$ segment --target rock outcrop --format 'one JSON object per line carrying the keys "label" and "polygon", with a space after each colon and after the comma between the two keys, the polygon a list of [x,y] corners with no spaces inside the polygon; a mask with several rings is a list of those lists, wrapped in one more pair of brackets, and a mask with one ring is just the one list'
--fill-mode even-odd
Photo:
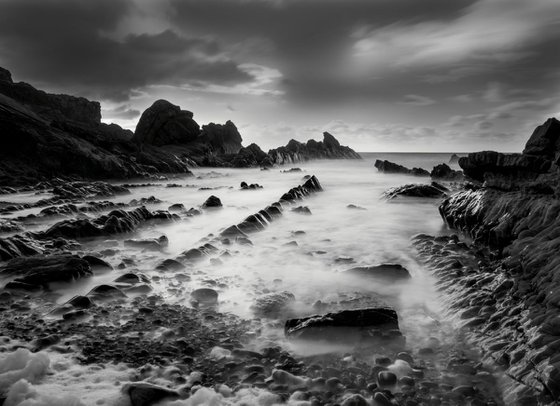
{"label": "rock outcrop", "polygon": [[463,180],[464,174],[460,171],[452,170],[447,164],[443,163],[435,166],[431,171],[430,176],[433,179],[439,180],[454,181],[458,181]]}
{"label": "rock outcrop", "polygon": [[361,159],[360,155],[350,148],[346,146],[341,146],[339,142],[329,132],[323,132],[323,141],[310,140],[306,143],[302,143],[295,140],[290,140],[286,146],[270,150],[268,154],[272,163],[277,164],[290,164],[317,159]]}
{"label": "rock outcrop", "polygon": [[430,176],[430,173],[426,170],[422,168],[414,168],[410,169],[398,164],[391,162],[387,160],[376,160],[374,164],[375,168],[381,173],[394,174],[402,174],[418,176]]}
{"label": "rock outcrop", "polygon": [[[560,198],[558,186],[560,169],[557,158],[560,152],[560,123],[552,117],[536,129],[521,154],[504,154],[488,151],[471,154],[458,160],[466,176],[473,180],[474,184],[444,200],[440,207],[441,214],[448,226],[468,234],[475,241],[474,255],[482,256],[480,246],[492,249],[493,255],[470,260],[471,267],[483,273],[480,279],[475,271],[470,271],[472,281],[467,287],[475,290],[461,297],[465,303],[481,303],[481,299],[473,299],[476,292],[485,294],[497,311],[494,317],[481,316],[481,309],[475,309],[477,317],[472,319],[469,326],[482,326],[482,335],[488,343],[488,351],[507,355],[505,366],[514,379],[540,392],[540,396],[556,399],[560,396],[560,364],[556,356],[560,333],[557,309],[560,305],[560,280],[557,272],[560,261]],[[433,256],[441,247],[441,272],[452,272],[453,279],[448,286],[455,285],[466,263],[450,258],[450,249],[444,247],[440,241],[420,236],[418,242],[421,251]],[[456,252],[467,252],[467,246],[454,243]],[[498,345],[505,340],[507,345]]]}
{"label": "rock outcrop", "polygon": [[101,107],[99,102],[90,101],[84,98],[60,94],[50,94],[36,89],[30,85],[22,82],[16,83],[13,82],[9,71],[2,69],[0,76],[0,94],[5,96],[19,103],[26,108],[30,110],[38,116],[50,122],[57,121],[70,121],[90,125],[98,125],[101,121]]}
{"label": "rock outcrop", "polygon": [[409,271],[400,264],[380,264],[382,265],[370,266],[364,266],[352,268],[344,272],[344,274],[357,277],[389,282],[394,282],[407,280],[411,278]]}
{"label": "rock outcrop", "polygon": [[215,154],[236,154],[242,149],[242,138],[237,128],[234,123],[228,120],[224,125],[212,123],[203,126],[200,138],[201,142],[208,144]]}
{"label": "rock outcrop", "polygon": [[0,82],[0,129],[2,136],[0,143],[0,185],[33,184],[40,180],[48,180],[55,177],[77,177],[87,179],[149,177],[155,174],[168,172],[189,173],[188,160],[181,156],[152,147],[139,151],[135,144],[131,142],[132,133],[113,124],[109,125],[101,123],[100,104],[72,96],[48,94],[24,83],[13,83],[9,78],[9,74],[4,73]]}
{"label": "rock outcrop", "polygon": [[200,133],[200,126],[193,119],[193,113],[189,111],[181,110],[179,106],[174,105],[165,100],[158,100],[142,113],[136,128],[133,139],[137,143],[159,146],[191,143],[197,139]]}
{"label": "rock outcrop", "polygon": [[442,186],[434,182],[431,184],[410,184],[392,188],[384,192],[384,196],[389,200],[397,198],[402,196],[405,197],[432,198],[438,198],[446,196],[447,189]]}
{"label": "rock outcrop", "polygon": [[465,176],[487,187],[506,191],[517,190],[533,190],[550,193],[554,193],[558,187],[558,178],[556,174],[558,168],[558,157],[560,149],[559,141],[560,137],[560,122],[555,118],[550,118],[535,130],[527,143],[523,153],[505,154],[492,151],[485,151],[470,154],[466,157],[460,158],[459,163],[464,172]]}
{"label": "rock outcrop", "polygon": [[11,279],[5,287],[9,289],[34,290],[47,287],[49,283],[56,282],[69,282],[84,277],[93,275],[91,267],[88,261],[77,256],[67,255],[55,255],[53,256],[39,256],[24,258],[17,258],[10,261],[0,268],[0,274],[3,278],[7,278]]}
{"label": "rock outcrop", "polygon": [[1,187],[33,184],[38,181],[49,180],[55,177],[86,180],[160,177],[169,173],[190,173],[189,168],[195,165],[221,167],[268,167],[273,165],[319,159],[360,158],[358,154],[348,147],[343,146],[331,135],[325,132],[323,142],[311,140],[304,144],[292,140],[288,145],[265,153],[255,143],[243,148],[241,135],[233,122],[227,121],[224,125],[211,123],[200,128],[193,118],[193,114],[165,100],[158,100],[142,113],[134,134],[114,124],[101,123],[101,108],[99,103],[78,97],[45,93],[26,83],[14,83],[9,71],[0,68],[0,173],[0,183]]}
{"label": "rock outcrop", "polygon": [[333,341],[340,342],[371,340],[372,336],[369,330],[376,329],[380,338],[384,335],[390,336],[400,335],[397,314],[393,309],[381,307],[379,308],[372,308],[352,310],[345,310],[338,312],[287,320],[285,324],[285,335],[290,338]]}

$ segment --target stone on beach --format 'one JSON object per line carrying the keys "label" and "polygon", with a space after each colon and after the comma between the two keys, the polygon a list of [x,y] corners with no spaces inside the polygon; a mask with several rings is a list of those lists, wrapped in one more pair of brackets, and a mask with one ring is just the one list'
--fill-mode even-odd
{"label": "stone on beach", "polygon": [[338,312],[287,320],[284,327],[285,335],[291,338],[320,340],[351,341],[368,338],[368,333],[372,330],[379,330],[381,334],[386,333],[391,334],[398,331],[399,327],[397,314],[393,309],[379,307],[381,308],[372,308],[352,310],[344,310]]}
{"label": "stone on beach", "polygon": [[383,281],[392,281],[392,282],[409,280],[411,276],[408,270],[400,264],[380,264],[382,265],[370,266],[365,266],[355,267],[343,272],[345,274],[362,278],[366,278],[377,279]]}

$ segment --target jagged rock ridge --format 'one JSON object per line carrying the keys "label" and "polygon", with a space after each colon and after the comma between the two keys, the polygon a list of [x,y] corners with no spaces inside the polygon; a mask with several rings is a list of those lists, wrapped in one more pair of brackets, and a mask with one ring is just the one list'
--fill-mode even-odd
{"label": "jagged rock ridge", "polygon": [[200,127],[193,117],[193,113],[164,100],[158,100],[143,113],[134,133],[117,125],[101,123],[101,104],[79,97],[51,94],[38,90],[26,83],[14,83],[10,71],[0,68],[0,128],[2,135],[0,142],[0,185],[30,184],[56,177],[64,177],[85,179],[140,178],[156,177],[168,173],[190,173],[189,165],[249,167],[298,162],[312,159],[359,158],[358,154],[348,147],[343,146],[331,135],[325,132],[323,141],[309,140],[306,145],[293,140],[288,145],[265,153],[255,143],[243,148],[241,135],[233,122],[228,121],[224,124],[211,123]]}

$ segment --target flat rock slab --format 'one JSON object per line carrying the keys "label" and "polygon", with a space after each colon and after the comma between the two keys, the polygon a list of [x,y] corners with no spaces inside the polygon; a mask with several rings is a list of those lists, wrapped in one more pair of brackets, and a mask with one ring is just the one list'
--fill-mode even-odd
{"label": "flat rock slab", "polygon": [[400,264],[380,264],[382,265],[370,266],[356,267],[343,272],[346,274],[358,277],[377,279],[385,281],[404,281],[411,278],[409,271]]}
{"label": "flat rock slab", "polygon": [[398,321],[398,316],[395,310],[387,307],[380,307],[376,308],[371,308],[352,310],[345,310],[338,312],[293,319],[287,320],[285,324],[285,335],[290,338],[331,341],[359,341],[359,339],[368,336],[382,336],[384,332],[387,335],[400,335]]}
{"label": "flat rock slab", "polygon": [[[10,261],[0,269],[0,276],[12,278],[12,282],[15,282],[36,287],[46,287],[49,283],[56,282],[68,282],[85,277],[93,275],[90,263],[86,260],[74,255],[55,255],[51,256],[38,256],[23,258],[16,258]],[[18,286],[13,284],[10,286]]]}

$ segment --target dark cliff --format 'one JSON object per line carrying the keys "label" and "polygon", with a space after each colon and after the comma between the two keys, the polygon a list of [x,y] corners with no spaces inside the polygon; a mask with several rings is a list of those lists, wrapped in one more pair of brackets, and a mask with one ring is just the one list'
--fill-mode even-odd
{"label": "dark cliff", "polygon": [[15,83],[9,71],[0,67],[0,185],[22,185],[58,177],[89,179],[131,178],[160,176],[169,173],[190,173],[188,167],[194,165],[247,167],[300,162],[314,159],[359,158],[358,154],[348,147],[343,146],[331,135],[325,132],[323,141],[309,140],[306,145],[292,140],[288,145],[265,153],[255,143],[243,148],[241,135],[233,122],[228,121],[224,124],[211,123],[200,127],[193,117],[193,113],[164,100],[159,100],[143,112],[134,133],[115,124],[102,124],[100,103],[80,97],[45,93],[26,83]]}
{"label": "dark cliff", "polygon": [[[477,246],[491,249],[493,261],[491,277],[499,283],[500,294],[493,297],[496,309],[502,309],[503,318],[492,320],[485,331],[487,335],[494,330],[505,338],[507,334],[512,334],[508,344],[500,353],[508,354],[506,366],[510,375],[528,387],[535,388],[549,400],[560,398],[560,361],[556,355],[560,344],[560,319],[557,312],[560,307],[560,281],[558,270],[560,266],[560,170],[558,158],[560,154],[560,123],[553,117],[535,130],[521,154],[503,154],[489,151],[470,154],[458,161],[466,175],[473,181],[466,189],[447,198],[440,207],[441,216],[451,228],[460,230],[471,237]],[[512,308],[520,308],[519,323],[513,318],[504,317],[512,312]],[[509,325],[518,326],[510,330]]]}

